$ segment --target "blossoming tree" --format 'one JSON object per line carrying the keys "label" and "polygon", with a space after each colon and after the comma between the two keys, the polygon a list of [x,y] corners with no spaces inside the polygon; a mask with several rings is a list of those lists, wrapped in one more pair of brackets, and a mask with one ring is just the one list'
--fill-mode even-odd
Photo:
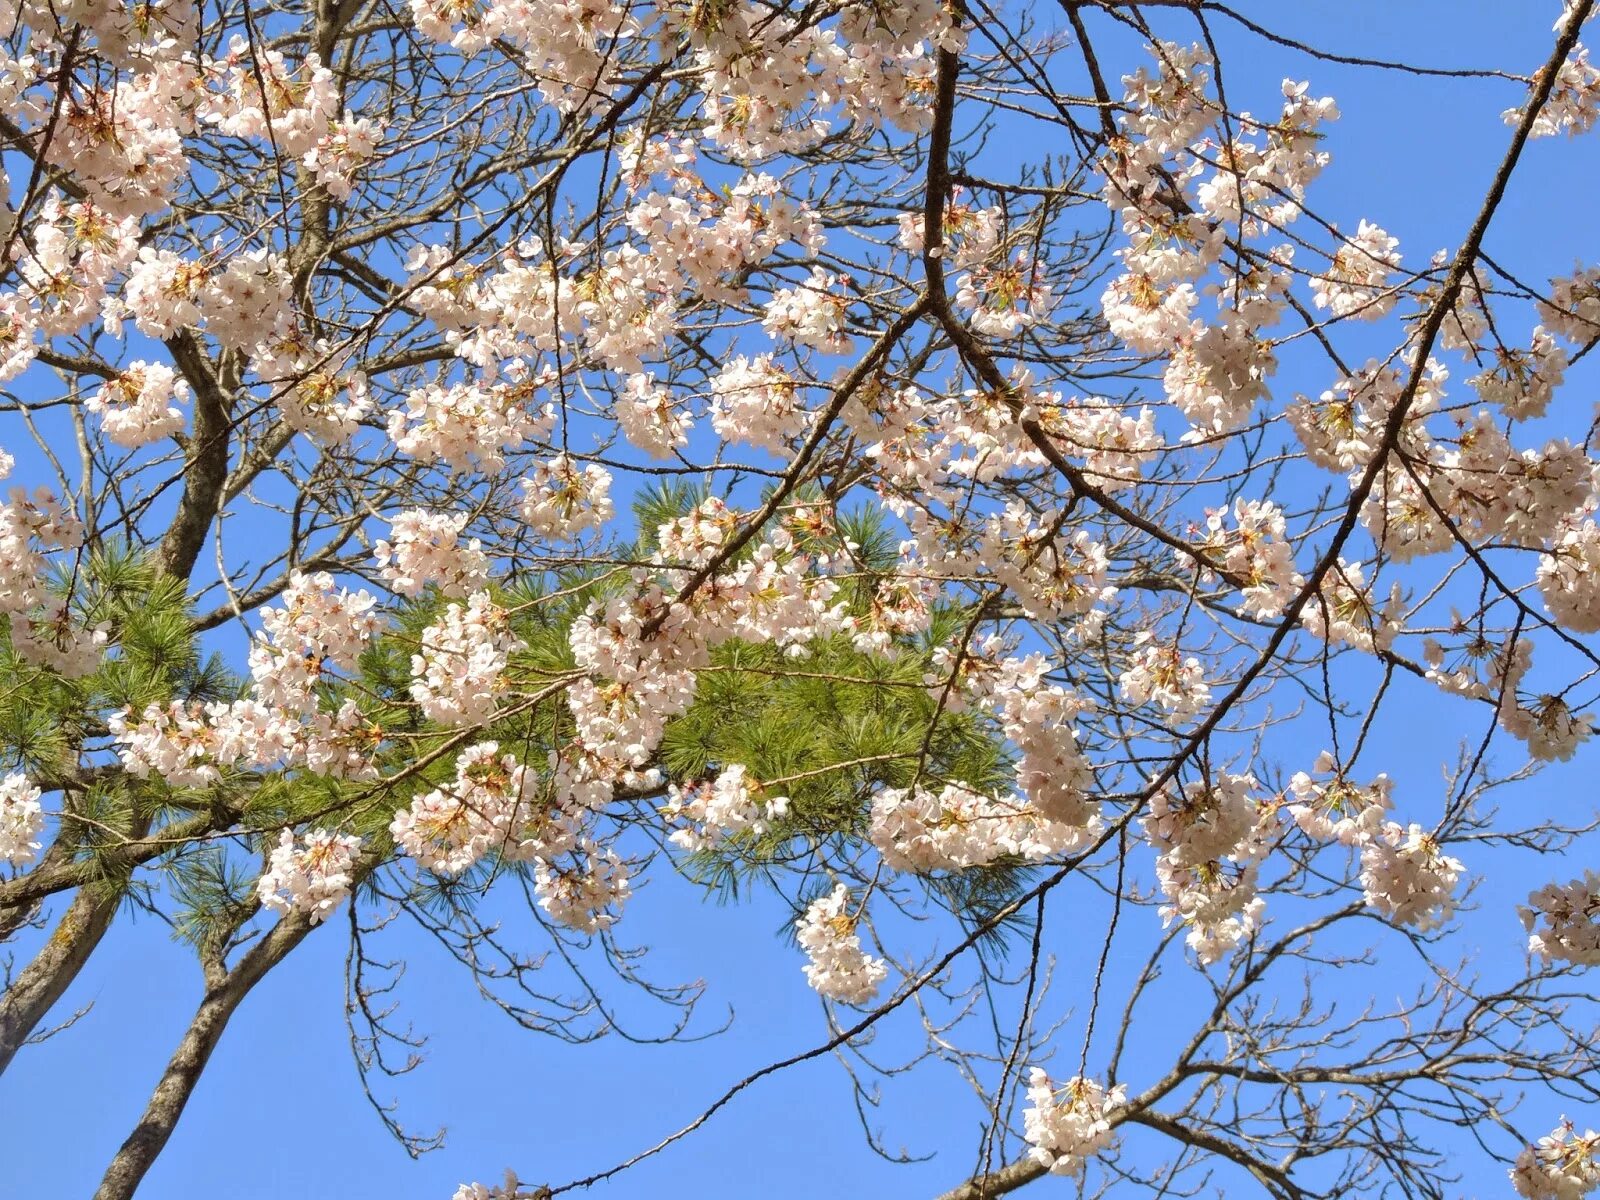
{"label": "blossoming tree", "polygon": [[[204,997],[96,1195],[130,1197],[172,1135],[211,1053],[249,991],[309,938],[350,940],[349,1006],[363,1081],[409,1054],[383,1000],[395,981],[367,944],[401,918],[433,937],[522,1026],[579,1041],[609,1029],[607,988],[633,989],[688,1016],[697,992],[653,981],[619,934],[636,880],[655,871],[773,891],[792,910],[795,970],[770,986],[815,989],[826,1014],[814,1051],[764,1067],[653,1148],[553,1187],[536,1163],[458,1198],[546,1196],[596,1184],[692,1135],[717,1108],[797,1061],[837,1051],[861,1078],[881,1065],[850,1054],[882,1025],[910,1025],[955,1068],[981,1098],[982,1154],[952,1166],[950,1197],[997,1197],[1054,1172],[1129,1193],[1426,1196],[1491,1170],[1524,1197],[1579,1197],[1600,1187],[1592,989],[1580,972],[1600,961],[1600,875],[1558,859],[1591,821],[1538,786],[1539,768],[1589,752],[1600,626],[1600,500],[1589,404],[1566,379],[1600,339],[1600,265],[1537,281],[1490,256],[1486,239],[1532,141],[1587,133],[1600,117],[1600,77],[1579,40],[1597,0],[1552,5],[1548,57],[1517,73],[1388,68],[1488,78],[1506,91],[1501,160],[1451,250],[1407,256],[1381,211],[1319,215],[1315,184],[1335,151],[1338,107],[1309,83],[1223,71],[1212,22],[1321,56],[1213,0],[780,4],[762,0],[16,0],[0,27],[0,364],[10,497],[1,509],[0,928],[14,950],[0,1009],[0,1062],[68,1023],[57,1004],[131,902],[162,914],[197,950]],[[1460,963],[1454,931],[1475,877],[1525,878],[1521,969],[1483,978]],[[1426,702],[1463,746],[1433,790],[1396,787],[1373,732]],[[1097,968],[1063,987],[1049,956],[1052,904],[1089,915]],[[482,895],[521,896],[528,920],[512,937],[477,915]]]}

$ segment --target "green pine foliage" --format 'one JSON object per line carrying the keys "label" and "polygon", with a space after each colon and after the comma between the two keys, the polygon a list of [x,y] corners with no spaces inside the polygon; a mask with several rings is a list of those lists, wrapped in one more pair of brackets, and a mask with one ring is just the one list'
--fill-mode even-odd
{"label": "green pine foliage", "polygon": [[[156,864],[167,885],[163,913],[178,936],[200,947],[236,926],[262,858],[285,826],[317,825],[356,833],[382,848],[392,815],[416,795],[452,778],[461,731],[430,726],[409,702],[412,652],[449,600],[431,592],[399,608],[392,629],[365,650],[355,678],[324,686],[321,703],[331,711],[350,699],[381,732],[377,781],[339,781],[301,770],[268,772],[227,768],[210,788],[175,788],[117,770],[104,721],[112,712],[155,704],[227,702],[248,694],[248,679],[227,668],[221,655],[204,654],[184,590],[127,547],[111,547],[85,559],[53,582],[80,620],[106,628],[110,649],[98,671],[85,679],[65,679],[18,659],[0,630],[0,745],[10,762],[45,779],[89,777],[67,797],[81,856],[106,858],[100,885],[126,891],[130,876],[102,852],[131,833],[210,811],[246,835],[176,847]],[[716,894],[731,897],[772,867],[827,851],[846,853],[864,835],[873,796],[884,787],[959,780],[979,789],[1005,787],[1008,755],[996,732],[973,714],[941,711],[938,691],[928,686],[932,651],[971,617],[953,608],[938,614],[933,635],[903,642],[897,657],[862,654],[843,635],[817,640],[799,657],[772,646],[732,642],[717,648],[690,710],[670,723],[655,763],[663,779],[659,792],[633,797],[642,823],[660,832],[659,806],[669,785],[697,783],[738,762],[768,795],[789,797],[787,813],[762,831],[729,838],[712,850],[678,855],[681,870]],[[514,573],[495,594],[524,647],[511,658],[510,687],[526,697],[573,671],[569,625],[591,603],[630,585],[628,570],[592,568],[588,574]],[[896,541],[874,510],[862,509],[799,538],[806,552],[848,553],[861,570],[839,596],[859,615],[869,612],[876,575],[893,566]],[[538,771],[574,737],[571,717],[558,695],[470,735],[470,741],[493,740]],[[706,500],[703,487],[674,481],[642,494],[634,505],[640,536],[614,552],[617,562],[641,562],[655,552],[654,530]],[[1028,873],[1016,863],[932,882],[936,896],[979,919],[1014,894]],[[488,862],[457,880],[419,880],[415,897],[422,904],[460,905],[495,874],[525,870],[517,864]],[[133,901],[153,907],[156,892],[141,889]]]}

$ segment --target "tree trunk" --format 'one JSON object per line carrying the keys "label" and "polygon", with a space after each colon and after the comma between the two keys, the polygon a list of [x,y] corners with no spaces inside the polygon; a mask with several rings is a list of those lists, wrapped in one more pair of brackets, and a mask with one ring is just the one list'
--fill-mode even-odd
{"label": "tree trunk", "polygon": [[79,973],[109,927],[121,900],[121,892],[80,889],[41,951],[20,974],[0,1000],[0,1075],[5,1071],[18,1049],[24,1044]]}
{"label": "tree trunk", "polygon": [[301,913],[283,919],[226,974],[208,985],[205,995],[149,1101],[140,1122],[124,1142],[105,1173],[93,1200],[129,1200],[167,1143],[233,1013],[252,988],[315,927]]}

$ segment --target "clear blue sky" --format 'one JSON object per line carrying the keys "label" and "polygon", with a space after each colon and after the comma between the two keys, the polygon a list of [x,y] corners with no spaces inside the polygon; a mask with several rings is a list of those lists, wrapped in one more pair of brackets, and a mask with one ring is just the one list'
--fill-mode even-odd
{"label": "clear blue sky", "polygon": [[[654,944],[653,978],[709,981],[702,1020],[709,1029],[730,1006],[736,1017],[730,1032],[698,1045],[636,1046],[614,1038],[576,1048],[520,1031],[474,996],[465,975],[411,931],[392,934],[382,948],[410,959],[403,1011],[430,1038],[425,1065],[390,1087],[412,1129],[448,1125],[446,1148],[411,1162],[363,1104],[342,1019],[343,920],[333,919],[257,989],[235,1019],[172,1141],[141,1190],[146,1200],[411,1197],[442,1200],[464,1179],[492,1181],[510,1164],[528,1181],[557,1183],[613,1164],[687,1121],[728,1084],[766,1062],[814,1044],[826,1033],[820,1009],[800,974],[800,956],[777,935],[785,914],[775,903],[719,908],[685,885],[658,875],[634,899],[618,932],[626,942]],[[90,963],[58,1012],[94,1005],[73,1030],[22,1053],[0,1084],[0,1197],[85,1197],[138,1115],[201,990],[192,955],[150,917],[125,919]],[[1262,43],[1214,15],[1232,105],[1272,113],[1281,77],[1310,78],[1317,93],[1336,95],[1343,113],[1328,142],[1336,161],[1311,197],[1314,209],[1350,228],[1367,216],[1398,236],[1408,264],[1460,241],[1509,137],[1498,114],[1522,99],[1508,82],[1429,80],[1313,62]],[[942,1154],[931,1163],[892,1167],[863,1145],[844,1072],[826,1058],[757,1085],[688,1141],[601,1190],[609,1196],[784,1197],[924,1197],[960,1181],[970,1171],[981,1113],[949,1069],[928,1067],[913,1086],[889,1086],[878,1123],[889,1146]],[[1549,51],[1554,0],[1342,0],[1313,3],[1237,0],[1241,12],[1329,50],[1438,65],[1532,70]],[[1487,240],[1489,254],[1534,280],[1600,257],[1600,140],[1535,143]],[[1437,794],[1439,762],[1463,731],[1437,725],[1465,707],[1415,704],[1415,726],[1385,729],[1368,762],[1393,774],[1413,798]],[[1495,882],[1473,933],[1489,957],[1517,952],[1511,906],[1535,882],[1582,872],[1573,864],[1524,864],[1528,874]],[[1064,964],[1046,1019],[1080,1009],[1085,950],[1071,920],[1054,919],[1045,944]],[[1550,812],[1591,802],[1581,769],[1552,774],[1525,793]],[[1328,386],[1323,374],[1280,379],[1279,397]],[[1585,377],[1578,374],[1561,404],[1589,406]],[[1188,18],[1170,15],[1166,24],[1186,40],[1194,33]],[[1029,1194],[1067,1194],[1070,1184],[1045,1180]],[[1499,1178],[1466,1195],[1502,1194]],[[1054,5],[1038,4],[1041,21],[1056,20]]]}

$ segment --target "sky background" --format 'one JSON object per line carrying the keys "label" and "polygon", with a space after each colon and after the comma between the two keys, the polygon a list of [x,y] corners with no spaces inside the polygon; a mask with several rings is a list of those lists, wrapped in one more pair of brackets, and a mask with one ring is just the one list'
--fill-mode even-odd
{"label": "sky background", "polygon": [[[401,1100],[400,1118],[416,1131],[448,1126],[446,1147],[413,1163],[390,1137],[362,1099],[343,1024],[344,915],[342,911],[258,986],[235,1018],[171,1142],[140,1190],[145,1200],[377,1197],[442,1200],[464,1179],[494,1183],[509,1164],[528,1182],[558,1183],[614,1165],[692,1118],[725,1087],[768,1062],[814,1045],[827,1034],[821,1010],[801,974],[802,956],[779,934],[788,914],[772,900],[722,907],[658,870],[631,903],[617,933],[625,943],[652,945],[650,977],[664,981],[707,980],[702,1029],[735,1014],[728,1033],[693,1045],[638,1046],[615,1038],[573,1047],[522,1031],[474,996],[468,977],[413,931],[397,931],[377,948],[409,960],[403,1014],[429,1038],[424,1065],[380,1095]],[[70,1031],[22,1052],[0,1083],[0,1197],[86,1197],[135,1121],[201,993],[194,957],[157,920],[125,917],[82,973],[57,1015],[93,1006]],[[1408,264],[1459,242],[1510,137],[1499,113],[1523,99],[1519,85],[1502,81],[1428,79],[1322,63],[1265,44],[1214,14],[1231,104],[1275,114],[1279,79],[1292,75],[1337,98],[1343,115],[1330,134],[1334,163],[1312,192],[1311,207],[1350,230],[1366,216],[1398,236]],[[861,1137],[846,1075],[827,1056],[755,1085],[690,1139],[593,1193],[621,1197],[932,1196],[970,1174],[982,1112],[951,1071],[934,1065],[888,1091],[875,1120],[890,1145],[937,1158],[896,1167],[871,1154]],[[1341,53],[1452,67],[1497,67],[1529,73],[1548,55],[1557,3],[1540,0],[1341,0],[1317,4],[1238,0],[1239,10],[1284,33]],[[1485,242],[1490,255],[1532,281],[1600,259],[1600,134],[1534,143]],[[1381,728],[1366,764],[1394,775],[1403,794],[1438,795],[1440,762],[1459,738],[1482,730],[1455,726],[1466,705],[1427,702],[1435,693],[1419,688],[1400,722]],[[1520,932],[1510,908],[1537,881],[1580,875],[1590,856],[1563,866],[1533,863],[1493,881],[1467,934],[1487,962],[1520,955]],[[1079,1006],[1089,951],[1081,913],[1049,924],[1044,948],[1061,962],[1047,1021]],[[1546,774],[1517,800],[1573,818],[1592,804],[1593,746],[1570,768]],[[1585,375],[1577,373],[1558,402],[1572,429],[1593,402]],[[1279,400],[1329,383],[1290,372],[1279,380]],[[1166,13],[1166,26],[1185,41],[1195,34],[1190,19]],[[1499,1173],[1462,1195],[1506,1195]],[[1042,1181],[1028,1195],[1069,1194],[1069,1182]],[[1559,1111],[1530,1115],[1529,1125],[1547,1130]],[[890,1044],[906,1044],[904,1028],[885,1033]],[[1054,5],[1039,5],[1041,21],[1056,20]],[[1108,23],[1088,13],[1095,33]]]}

